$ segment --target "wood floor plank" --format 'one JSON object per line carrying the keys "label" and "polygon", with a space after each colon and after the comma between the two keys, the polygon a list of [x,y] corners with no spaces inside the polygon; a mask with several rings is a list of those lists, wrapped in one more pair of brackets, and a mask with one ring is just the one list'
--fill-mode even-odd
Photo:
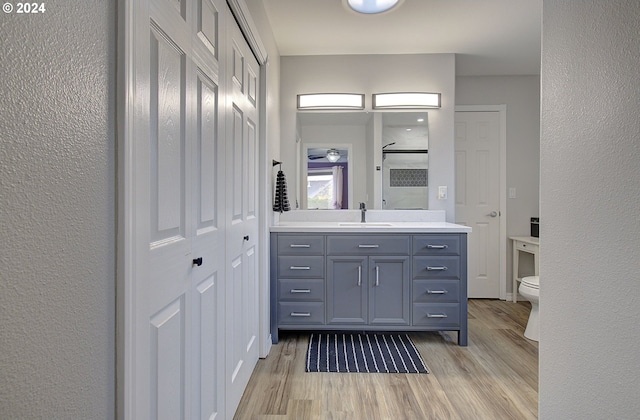
{"label": "wood floor plank", "polygon": [[234,417],[238,420],[321,420],[344,419],[354,420],[447,419],[537,419],[538,344],[523,337],[530,307],[527,301],[516,303],[492,300],[469,300],[469,347],[457,347],[457,332],[422,332],[410,334],[430,370],[431,374],[335,373],[305,373],[306,353],[309,334],[302,332],[282,332],[279,343],[273,347],[269,356],[259,361]]}

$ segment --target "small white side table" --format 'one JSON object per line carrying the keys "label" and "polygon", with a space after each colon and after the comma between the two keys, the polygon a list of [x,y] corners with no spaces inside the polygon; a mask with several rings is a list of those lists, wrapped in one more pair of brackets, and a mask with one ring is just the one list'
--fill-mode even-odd
{"label": "small white side table", "polygon": [[519,260],[520,252],[524,252],[533,254],[534,262],[534,275],[539,276],[539,238],[528,236],[525,237],[510,237],[513,243],[513,302],[517,302],[518,288],[518,281],[520,281],[519,274]]}

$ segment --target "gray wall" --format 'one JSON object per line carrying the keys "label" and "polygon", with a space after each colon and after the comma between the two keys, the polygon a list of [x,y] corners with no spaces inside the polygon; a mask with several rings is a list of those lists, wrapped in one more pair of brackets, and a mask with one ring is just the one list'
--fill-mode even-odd
{"label": "gray wall", "polygon": [[[506,104],[507,126],[506,186],[516,188],[516,199],[506,199],[507,210],[507,236],[530,236],[530,217],[539,217],[539,201],[540,95],[540,78],[536,75],[530,76],[494,76],[456,77],[456,105],[491,105]],[[507,294],[512,292],[511,274],[512,270],[512,257],[511,244],[507,242]]]}
{"label": "gray wall", "polygon": [[545,0],[543,4],[543,27],[541,81],[541,270],[540,312],[541,316],[539,410],[540,419],[637,419],[640,412],[640,356],[640,244],[640,86],[638,75],[640,64],[640,7],[637,0],[595,1],[557,1]]}
{"label": "gray wall", "polygon": [[453,222],[455,214],[454,187],[454,135],[453,131],[455,98],[455,54],[415,54],[413,55],[351,55],[329,56],[289,56],[281,57],[281,103],[281,158],[284,163],[283,170],[288,174],[287,179],[290,193],[296,191],[295,176],[296,102],[296,95],[300,93],[333,93],[337,92],[362,93],[366,95],[366,109],[371,110],[371,93],[414,91],[439,92],[442,94],[442,109],[429,110],[429,184],[435,186],[448,186],[448,200],[437,200],[437,188],[429,188],[429,208],[433,210],[446,210],[447,221]]}
{"label": "gray wall", "polygon": [[70,1],[46,2],[46,13],[35,15],[2,14],[0,18],[2,94],[0,98],[0,212],[0,417],[8,419],[41,418],[70,419],[113,419],[115,410],[115,85],[116,1],[93,1],[81,3]]}

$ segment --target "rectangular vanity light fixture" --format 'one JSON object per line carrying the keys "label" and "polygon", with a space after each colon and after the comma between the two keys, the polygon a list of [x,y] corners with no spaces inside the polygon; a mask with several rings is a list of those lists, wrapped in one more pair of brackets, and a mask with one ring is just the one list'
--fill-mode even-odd
{"label": "rectangular vanity light fixture", "polygon": [[373,94],[373,109],[412,109],[435,108],[441,108],[441,93],[409,92],[398,92],[396,93],[383,93]]}
{"label": "rectangular vanity light fixture", "polygon": [[359,110],[364,109],[365,94],[337,93],[317,93],[315,94],[301,94],[297,95],[297,108],[300,110],[329,110],[334,109],[338,110],[343,109],[348,109]]}

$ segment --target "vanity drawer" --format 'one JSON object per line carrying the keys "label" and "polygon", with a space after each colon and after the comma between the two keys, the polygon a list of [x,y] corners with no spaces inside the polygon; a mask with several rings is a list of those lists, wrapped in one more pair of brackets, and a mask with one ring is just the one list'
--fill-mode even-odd
{"label": "vanity drawer", "polygon": [[278,234],[278,253],[281,255],[324,255],[324,236],[318,235],[288,235]]}
{"label": "vanity drawer", "polygon": [[458,303],[413,303],[413,325],[426,326],[437,328],[450,327],[459,327],[460,323],[460,307]]}
{"label": "vanity drawer", "polygon": [[456,303],[459,302],[459,294],[460,280],[413,280],[413,299],[414,303],[429,302]]}
{"label": "vanity drawer", "polygon": [[417,256],[413,258],[413,273],[414,279],[446,279],[459,280],[460,276],[460,256]]}
{"label": "vanity drawer", "polygon": [[319,278],[324,277],[324,256],[278,256],[278,277],[309,278]]}
{"label": "vanity drawer", "polygon": [[279,302],[278,307],[279,315],[278,320],[280,324],[324,324],[324,303],[320,302]]}
{"label": "vanity drawer", "polygon": [[433,234],[429,235],[415,235],[413,238],[413,251],[414,255],[460,255],[460,237],[456,234]]}
{"label": "vanity drawer", "polygon": [[324,301],[324,279],[309,279],[305,280],[295,279],[278,279],[279,287],[278,299],[288,301]]}
{"label": "vanity drawer", "polygon": [[327,255],[409,255],[409,251],[410,243],[409,236],[403,235],[336,235],[327,237]]}

